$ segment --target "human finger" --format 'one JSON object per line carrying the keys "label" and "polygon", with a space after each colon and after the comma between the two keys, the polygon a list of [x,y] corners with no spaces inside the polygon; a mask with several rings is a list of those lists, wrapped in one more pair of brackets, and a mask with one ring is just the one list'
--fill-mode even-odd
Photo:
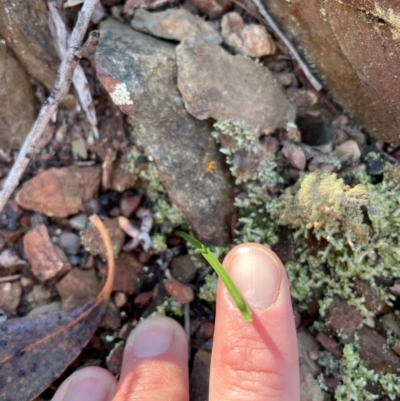
{"label": "human finger", "polygon": [[121,375],[116,396],[112,401],[128,401],[143,400],[156,401],[160,400],[188,401],[188,344],[184,330],[176,321],[167,317],[159,316],[148,318],[141,322],[133,331],[128,338],[124,353]]}
{"label": "human finger", "polygon": [[111,401],[115,393],[117,386],[117,382],[113,375],[107,370],[97,367],[87,367],[75,372],[64,381],[59,388],[52,399],[52,401]]}
{"label": "human finger", "polygon": [[230,251],[224,261],[224,266],[237,286],[253,313],[253,321],[249,323],[245,321],[224,286],[219,282],[217,292],[217,308],[211,367],[210,390],[210,401],[246,400],[259,401],[264,400],[295,401],[300,399],[297,341],[287,276],[281,261],[270,249],[258,244],[243,244]]}

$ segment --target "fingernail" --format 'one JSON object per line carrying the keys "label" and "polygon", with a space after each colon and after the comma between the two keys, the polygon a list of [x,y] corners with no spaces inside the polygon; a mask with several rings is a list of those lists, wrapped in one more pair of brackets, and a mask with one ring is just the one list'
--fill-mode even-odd
{"label": "fingernail", "polygon": [[281,271],[275,260],[269,256],[267,252],[255,247],[248,246],[239,249],[227,267],[232,279],[238,288],[248,305],[253,308],[268,308],[275,302],[279,294],[281,283]]}
{"label": "fingernail", "polygon": [[174,322],[169,319],[158,317],[149,318],[140,323],[138,327],[135,330],[133,342],[133,353],[135,357],[139,358],[160,356],[161,355],[168,351],[173,342],[176,326]]}
{"label": "fingernail", "polygon": [[110,384],[108,382],[99,380],[99,377],[89,376],[84,376],[72,382],[65,397],[62,401],[92,400],[93,401],[105,401],[109,399],[111,388]]}

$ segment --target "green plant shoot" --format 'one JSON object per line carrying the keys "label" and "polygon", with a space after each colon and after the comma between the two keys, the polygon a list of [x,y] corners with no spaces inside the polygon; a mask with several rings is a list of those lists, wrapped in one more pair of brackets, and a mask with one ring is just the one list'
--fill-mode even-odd
{"label": "green plant shoot", "polygon": [[227,289],[231,296],[234,301],[241,312],[244,318],[248,322],[252,322],[252,314],[245,302],[238,289],[222,265],[211,251],[207,247],[190,235],[181,231],[178,231],[175,233],[191,244],[195,249],[199,251],[215,271]]}

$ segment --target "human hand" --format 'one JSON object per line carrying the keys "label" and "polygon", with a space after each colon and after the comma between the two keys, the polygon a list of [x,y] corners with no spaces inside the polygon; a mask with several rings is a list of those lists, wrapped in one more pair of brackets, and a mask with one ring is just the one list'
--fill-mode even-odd
{"label": "human hand", "polygon": [[[209,401],[257,401],[261,400],[288,401],[298,401],[300,397],[297,340],[287,278],[282,264],[277,256],[266,247],[256,244],[243,244],[232,249],[225,259],[224,266],[237,286],[253,313],[253,323],[246,322],[222,283],[218,283],[217,298],[217,307],[212,354]],[[119,383],[109,371],[96,367],[90,367],[77,371],[61,384],[52,401],[109,401],[160,400],[189,401],[188,380],[188,348],[185,332],[177,322],[167,317],[153,317],[143,321],[131,333],[126,344]]]}

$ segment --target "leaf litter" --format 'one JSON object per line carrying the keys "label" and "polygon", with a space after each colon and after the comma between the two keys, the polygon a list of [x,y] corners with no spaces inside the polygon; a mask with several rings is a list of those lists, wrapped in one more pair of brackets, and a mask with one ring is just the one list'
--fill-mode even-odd
{"label": "leaf litter", "polygon": [[78,355],[91,338],[97,327],[107,307],[114,280],[115,267],[111,242],[105,227],[97,215],[92,215],[90,219],[100,233],[107,250],[108,276],[105,284],[102,290],[94,300],[69,310],[41,315],[10,320],[0,325],[0,401],[23,401],[32,400],[53,382],[69,365]]}

